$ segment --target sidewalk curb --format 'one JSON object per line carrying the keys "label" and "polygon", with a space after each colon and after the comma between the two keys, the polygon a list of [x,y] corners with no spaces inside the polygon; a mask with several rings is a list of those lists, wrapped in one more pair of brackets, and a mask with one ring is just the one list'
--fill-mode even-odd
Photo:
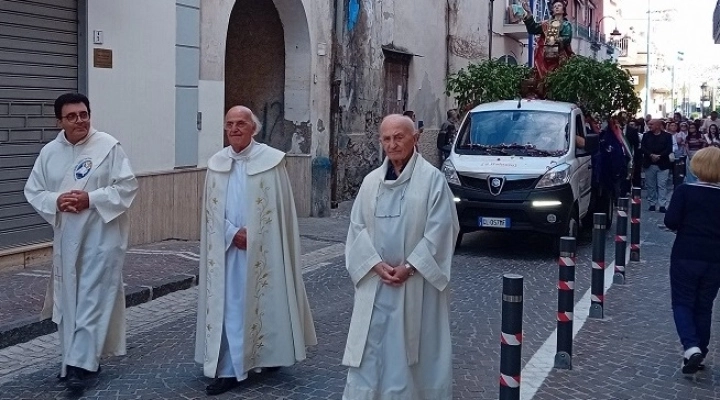
{"label": "sidewalk curb", "polygon": [[[184,275],[177,275],[155,283],[151,286],[130,286],[126,287],[125,299],[126,308],[132,307],[140,304],[148,302],[176,291],[187,289],[197,285],[198,279],[198,275],[182,274]],[[38,337],[56,332],[58,326],[50,319],[38,320],[38,317],[26,317],[11,323],[0,326],[0,349],[29,341]]]}

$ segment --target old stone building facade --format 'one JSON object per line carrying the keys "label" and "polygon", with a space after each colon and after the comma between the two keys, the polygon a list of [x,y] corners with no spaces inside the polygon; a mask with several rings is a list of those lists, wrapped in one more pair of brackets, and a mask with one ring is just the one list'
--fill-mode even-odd
{"label": "old stone building facade", "polygon": [[[140,178],[140,192],[131,213],[131,243],[140,244],[172,238],[196,240],[206,161],[223,146],[223,115],[230,106],[243,103],[255,111],[264,126],[257,139],[288,153],[288,163],[299,216],[327,216],[335,203],[353,198],[364,176],[383,160],[377,130],[384,114],[412,110],[423,127],[420,149],[429,159],[436,161],[435,137],[453,100],[445,94],[445,78],[471,62],[487,59],[490,29],[489,1],[463,0],[156,0],[150,2],[139,0],[38,0],[31,2],[0,2],[0,40],[7,44],[0,51],[0,77],[5,83],[0,101],[0,257],[48,248],[52,232],[25,201],[21,190],[41,146],[54,138],[58,131],[50,104],[62,92],[77,90],[87,93],[92,103],[93,126],[119,138]],[[516,52],[507,43],[519,41],[500,21],[493,30],[493,58]],[[503,22],[505,7],[497,6],[495,18]]]}

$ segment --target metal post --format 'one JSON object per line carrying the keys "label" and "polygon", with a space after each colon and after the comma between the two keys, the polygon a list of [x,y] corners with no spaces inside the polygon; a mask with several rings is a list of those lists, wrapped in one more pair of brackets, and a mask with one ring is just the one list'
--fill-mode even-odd
{"label": "metal post", "polygon": [[604,318],[604,285],[605,263],[605,238],[607,219],[607,215],[603,213],[595,213],[593,219],[594,223],[592,235],[592,262],[591,285],[591,305],[589,315],[590,318],[596,318],[600,319]]}
{"label": "metal post", "polygon": [[630,251],[630,260],[636,262],[640,262],[640,229],[641,207],[641,188],[635,187],[632,188],[631,213]]}
{"label": "metal post", "polygon": [[523,276],[515,274],[504,274],[503,279],[501,322],[501,340],[500,383],[499,400],[520,400],[521,359],[522,337],[523,293]]}
{"label": "metal post", "polygon": [[675,100],[676,102],[675,91],[675,75],[676,67],[674,62],[671,73],[671,88],[672,86],[671,93],[671,98],[672,110],[673,116],[676,109]]}
{"label": "metal post", "polygon": [[561,369],[572,369],[573,322],[574,310],[574,289],[576,257],[576,239],[572,237],[562,237],[560,240],[560,253],[558,262],[559,266],[558,297],[557,330],[557,351],[555,357],[554,367]]}
{"label": "metal post", "polygon": [[615,248],[615,264],[613,282],[617,284],[624,284],[626,270],[625,265],[627,244],[628,216],[627,211],[630,198],[618,198],[618,207],[616,225]]}
{"label": "metal post", "polygon": [[[535,67],[534,66],[534,35],[529,34],[528,37],[528,61],[527,65],[531,68]],[[535,0],[529,0],[530,8],[533,13],[533,17],[535,14],[534,15],[535,8]]]}
{"label": "metal post", "polygon": [[496,0],[490,0],[489,9],[489,13],[488,36],[488,59],[492,61],[493,41],[493,36],[494,2]]}
{"label": "metal post", "polygon": [[651,6],[650,0],[648,0],[647,21],[647,32],[646,36],[647,40],[646,57],[646,75],[645,84],[646,88],[645,103],[645,115],[650,114],[650,93],[651,89],[650,84],[650,75],[651,69],[650,64],[651,58],[650,51],[651,47],[650,43],[651,31]]}

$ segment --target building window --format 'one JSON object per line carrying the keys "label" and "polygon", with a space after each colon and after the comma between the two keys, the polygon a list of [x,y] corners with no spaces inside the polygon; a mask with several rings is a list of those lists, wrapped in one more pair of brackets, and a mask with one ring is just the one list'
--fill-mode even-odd
{"label": "building window", "polygon": [[505,24],[519,24],[523,22],[522,19],[525,13],[524,9],[523,9],[521,0],[506,0],[506,15]]}

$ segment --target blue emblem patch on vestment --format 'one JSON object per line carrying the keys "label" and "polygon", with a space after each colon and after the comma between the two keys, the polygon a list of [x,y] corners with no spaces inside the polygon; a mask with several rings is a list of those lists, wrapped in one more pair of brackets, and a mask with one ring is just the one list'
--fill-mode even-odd
{"label": "blue emblem patch on vestment", "polygon": [[90,158],[85,158],[76,165],[74,169],[75,180],[80,180],[86,177],[90,172],[92,168],[92,162]]}

